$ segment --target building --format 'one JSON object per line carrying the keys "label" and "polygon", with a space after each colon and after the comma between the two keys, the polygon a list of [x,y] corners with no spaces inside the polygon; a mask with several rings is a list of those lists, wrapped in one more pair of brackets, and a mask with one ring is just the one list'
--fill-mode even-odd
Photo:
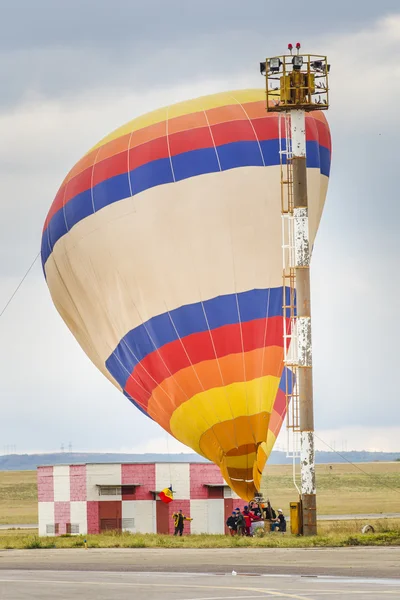
{"label": "building", "polygon": [[[234,508],[244,506],[245,502],[239,499],[225,483],[217,466],[209,463],[157,463],[137,464],[92,464],[45,466],[37,468],[38,483],[39,535],[94,534],[110,529],[133,532],[169,534],[173,532],[172,513],[180,509],[194,520],[185,523],[185,532],[219,534],[226,532],[225,521]],[[166,505],[159,499],[158,492],[171,485],[174,492],[174,501]]]}

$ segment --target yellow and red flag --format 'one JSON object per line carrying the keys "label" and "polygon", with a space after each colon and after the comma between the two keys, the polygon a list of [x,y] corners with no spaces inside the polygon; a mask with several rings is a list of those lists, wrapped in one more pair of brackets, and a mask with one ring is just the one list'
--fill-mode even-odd
{"label": "yellow and red flag", "polygon": [[159,494],[160,500],[163,502],[167,504],[173,501],[173,494],[172,485],[171,487],[163,489]]}

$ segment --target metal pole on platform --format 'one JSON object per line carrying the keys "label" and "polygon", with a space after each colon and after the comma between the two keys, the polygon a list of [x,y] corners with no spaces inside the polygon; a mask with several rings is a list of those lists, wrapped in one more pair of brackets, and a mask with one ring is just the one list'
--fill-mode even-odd
{"label": "metal pole on platform", "polygon": [[[312,354],[310,287],[310,263],[311,253],[309,236],[306,149],[306,112],[327,110],[329,106],[329,89],[328,80],[330,69],[326,56],[300,53],[301,45],[299,41],[295,46],[288,44],[289,54],[270,57],[260,64],[260,73],[266,76],[266,110],[271,113],[285,113],[286,122],[290,118],[290,140],[286,139],[286,176],[281,173],[282,190],[286,185],[286,194],[282,192],[282,215],[288,222],[289,240],[283,239],[284,259],[283,280],[289,282],[290,289],[295,291],[297,300],[288,307],[283,299],[283,313],[287,319],[286,310],[290,308],[290,319],[295,325],[295,332],[284,336],[286,345],[287,337],[293,345],[294,357],[285,358],[285,364],[296,377],[296,392],[286,390],[287,408],[291,402],[292,422],[287,424],[293,434],[300,435],[302,530],[304,536],[316,535],[317,531],[314,435]],[[283,238],[286,230],[284,225]],[[281,170],[283,162],[281,156]]]}
{"label": "metal pole on platform", "polygon": [[312,362],[311,310],[310,295],[310,251],[308,217],[305,111],[298,109],[290,110],[291,122],[293,184],[294,251],[295,256],[296,300],[297,317],[296,322],[299,389],[301,487],[303,534],[307,536],[317,534],[315,470]]}

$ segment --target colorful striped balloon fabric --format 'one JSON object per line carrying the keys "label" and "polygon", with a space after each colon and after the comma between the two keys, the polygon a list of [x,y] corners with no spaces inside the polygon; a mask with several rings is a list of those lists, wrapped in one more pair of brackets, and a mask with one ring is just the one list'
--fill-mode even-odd
{"label": "colorful striped balloon fabric", "polygon": [[[290,327],[289,315],[283,313],[284,295],[282,284],[281,187],[278,116],[265,110],[265,90],[234,90],[179,103],[136,118],[102,140],[72,168],[58,191],[45,222],[42,240],[42,260],[46,280],[55,306],[86,354],[113,384],[118,387],[133,404],[181,442],[218,465],[227,483],[242,499],[251,500],[260,486],[261,474],[285,418],[287,387],[292,385],[292,377],[283,364],[283,332]],[[310,241],[314,241],[323,209],[328,183],[331,152],[330,132],[323,113],[314,112],[306,116]]]}

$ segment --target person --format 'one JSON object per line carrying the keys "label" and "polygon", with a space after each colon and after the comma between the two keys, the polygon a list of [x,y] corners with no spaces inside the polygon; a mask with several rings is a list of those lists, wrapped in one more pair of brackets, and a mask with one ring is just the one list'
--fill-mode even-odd
{"label": "person", "polygon": [[242,535],[242,537],[245,533],[246,524],[244,516],[241,512],[240,509],[237,509],[237,521],[236,519],[237,527],[237,531],[238,535]]}
{"label": "person", "polygon": [[250,536],[250,532],[251,524],[253,519],[248,506],[245,506],[243,510],[243,515],[245,522],[245,534],[246,536]]}
{"label": "person", "polygon": [[276,513],[274,509],[272,507],[268,499],[267,504],[267,505],[268,506],[264,507],[265,519],[270,521],[274,521],[276,518]]}
{"label": "person", "polygon": [[184,520],[191,521],[194,519],[184,516],[181,508],[178,513],[173,513],[172,517],[174,520],[174,525],[175,529],[174,536],[178,536],[176,535],[182,536],[184,528]]}
{"label": "person", "polygon": [[231,515],[228,518],[226,522],[227,527],[229,528],[230,534],[232,536],[236,535],[237,531],[237,515],[236,511],[233,511]]}
{"label": "person", "polygon": [[260,520],[262,516],[261,510],[257,503],[253,501],[253,502],[250,503],[250,510],[254,515],[254,516],[259,518]]}
{"label": "person", "polygon": [[260,528],[264,528],[264,523],[262,514],[261,510],[259,506],[256,502],[251,502],[250,505],[251,527],[250,525],[250,536],[253,536],[256,529]]}
{"label": "person", "polygon": [[286,532],[286,520],[284,515],[282,509],[278,509],[278,515],[277,517],[271,525],[272,532],[273,531],[278,530],[283,533]]}

